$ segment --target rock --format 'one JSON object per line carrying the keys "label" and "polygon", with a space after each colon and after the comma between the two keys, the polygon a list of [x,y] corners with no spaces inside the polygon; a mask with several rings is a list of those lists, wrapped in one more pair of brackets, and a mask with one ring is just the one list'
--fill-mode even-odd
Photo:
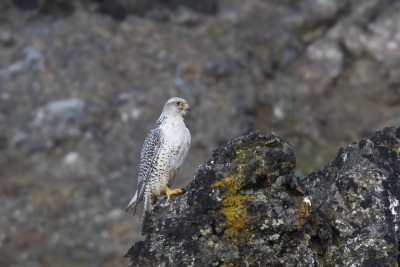
{"label": "rock", "polygon": [[137,242],[125,255],[130,258],[130,266],[341,266],[396,266],[399,253],[398,243],[400,235],[398,227],[400,190],[399,174],[400,128],[391,127],[376,133],[373,137],[339,150],[337,157],[321,171],[311,174],[301,182],[294,174],[296,162],[293,147],[285,141],[272,133],[265,135],[253,131],[250,135],[233,139],[226,145],[215,150],[212,159],[200,166],[194,179],[184,190],[183,194],[174,196],[170,202],[165,197],[158,199],[151,213],[146,213],[143,228],[147,235],[145,240]]}
{"label": "rock", "polygon": [[[288,266],[295,265],[297,257],[307,251],[307,243],[302,241],[307,225],[308,207],[304,201],[298,178],[294,177],[295,160],[293,147],[285,141],[273,134],[264,135],[254,132],[247,136],[233,139],[226,145],[215,150],[212,159],[199,167],[195,179],[185,189],[185,193],[174,198],[170,202],[164,199],[158,201],[151,214],[147,214],[143,223],[144,232],[148,233],[146,240],[133,246],[127,255],[131,257],[131,266],[161,266],[166,263],[176,266],[219,266],[225,264],[241,265],[259,263],[259,266],[280,264],[281,259],[280,254],[291,251],[286,260]],[[293,240],[292,236],[301,236]]]}
{"label": "rock", "polygon": [[[32,119],[28,125],[28,129],[31,134],[31,138],[35,139],[46,147],[51,148],[56,143],[69,138],[78,137],[82,134],[81,129],[81,124],[85,115],[84,108],[85,110],[85,101],[76,98],[64,100],[53,101],[35,110],[32,115]],[[16,137],[15,137],[17,139],[21,139]]]}
{"label": "rock", "polygon": [[10,74],[15,74],[23,72],[36,71],[42,71],[44,70],[43,61],[43,55],[39,49],[33,46],[26,46],[22,51],[22,59],[11,64],[5,68],[1,69],[0,70],[0,77],[1,75]]}
{"label": "rock", "polygon": [[23,49],[24,63],[28,68],[31,68],[39,70],[43,70],[43,56],[41,51],[35,47],[33,46],[28,46]]}
{"label": "rock", "polygon": [[73,98],[61,100],[53,101],[38,108],[31,113],[31,117],[29,121],[23,128],[24,129],[17,132],[13,135],[11,144],[13,148],[26,154],[30,154],[42,151],[48,151],[56,147],[61,147],[71,142],[77,142],[81,140],[89,139],[98,134],[99,130],[96,125],[104,118],[107,107],[104,102],[97,99],[92,99],[85,101],[78,98]]}
{"label": "rock", "polygon": [[0,43],[6,47],[9,46],[11,46],[15,40],[14,41],[14,37],[11,31],[7,31],[0,33]]}
{"label": "rock", "polygon": [[19,9],[23,11],[34,11],[39,9],[43,1],[39,0],[11,0],[9,2]]}
{"label": "rock", "polygon": [[315,94],[321,94],[331,87],[332,83],[342,70],[343,53],[339,47],[334,43],[327,42],[327,41],[320,40],[316,42],[311,44],[307,48],[307,58],[304,64],[309,66],[306,69],[299,68],[299,74],[301,77],[300,79],[311,88],[313,89]]}
{"label": "rock", "polygon": [[377,133],[370,139],[364,139],[358,143],[354,143],[345,148],[340,149],[334,161],[326,166],[322,171],[312,174],[302,181],[304,193],[311,198],[318,215],[314,219],[315,223],[312,238],[314,238],[314,259],[318,266],[327,266],[332,263],[341,266],[394,266],[398,263],[399,249],[398,245],[400,236],[399,228],[399,218],[400,182],[399,178],[400,166],[399,154],[400,150],[400,128],[391,127]]}
{"label": "rock", "polygon": [[159,10],[165,8],[169,9],[174,10],[181,8],[187,8],[192,10],[196,12],[207,14],[214,14],[218,12],[219,2],[218,0],[206,0],[202,1],[190,0],[171,0],[167,1],[161,0],[141,0],[133,1],[129,2],[121,0],[116,1],[104,0],[100,0],[100,4],[102,11],[107,13],[111,15],[117,19],[121,19],[125,18],[129,14],[141,15],[142,16],[155,10],[159,12],[161,11]]}

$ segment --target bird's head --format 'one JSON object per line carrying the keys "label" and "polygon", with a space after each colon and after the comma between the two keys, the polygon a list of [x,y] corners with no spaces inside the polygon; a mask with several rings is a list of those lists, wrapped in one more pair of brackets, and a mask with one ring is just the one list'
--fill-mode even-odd
{"label": "bird's head", "polygon": [[169,99],[166,103],[164,107],[164,111],[176,113],[181,114],[182,116],[187,114],[190,110],[190,107],[185,99],[184,99],[176,97]]}

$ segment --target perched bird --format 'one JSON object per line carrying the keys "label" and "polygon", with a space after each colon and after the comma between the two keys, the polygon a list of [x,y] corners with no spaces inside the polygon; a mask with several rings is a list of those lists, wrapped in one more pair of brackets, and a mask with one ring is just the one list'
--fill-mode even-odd
{"label": "perched bird", "polygon": [[176,175],[183,163],[189,149],[191,138],[189,130],[185,126],[182,116],[187,114],[190,108],[186,101],[181,98],[175,97],[168,100],[164,106],[162,113],[155,125],[155,128],[149,132],[146,138],[141,152],[140,167],[137,190],[134,196],[128,205],[126,211],[136,208],[139,203],[144,199],[144,211],[150,211],[155,202],[156,198],[165,192],[168,198],[173,194],[183,193],[180,189],[171,190],[170,188]]}

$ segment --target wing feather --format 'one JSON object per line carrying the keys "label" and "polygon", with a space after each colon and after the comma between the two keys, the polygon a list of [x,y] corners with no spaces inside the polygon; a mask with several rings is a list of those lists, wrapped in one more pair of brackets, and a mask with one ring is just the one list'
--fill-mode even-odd
{"label": "wing feather", "polygon": [[150,131],[147,136],[144,143],[141,153],[140,168],[138,182],[138,203],[142,201],[145,191],[147,183],[148,184],[151,173],[157,161],[163,140],[164,133],[160,127],[156,127],[156,128]]}

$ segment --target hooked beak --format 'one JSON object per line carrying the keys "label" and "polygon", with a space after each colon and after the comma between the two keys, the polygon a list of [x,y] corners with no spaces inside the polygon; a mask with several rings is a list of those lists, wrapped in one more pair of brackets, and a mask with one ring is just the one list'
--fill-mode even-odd
{"label": "hooked beak", "polygon": [[190,110],[190,106],[187,104],[185,104],[183,109],[184,113],[185,116]]}
{"label": "hooked beak", "polygon": [[184,109],[187,113],[188,112],[190,111],[190,106],[187,104],[185,104]]}

